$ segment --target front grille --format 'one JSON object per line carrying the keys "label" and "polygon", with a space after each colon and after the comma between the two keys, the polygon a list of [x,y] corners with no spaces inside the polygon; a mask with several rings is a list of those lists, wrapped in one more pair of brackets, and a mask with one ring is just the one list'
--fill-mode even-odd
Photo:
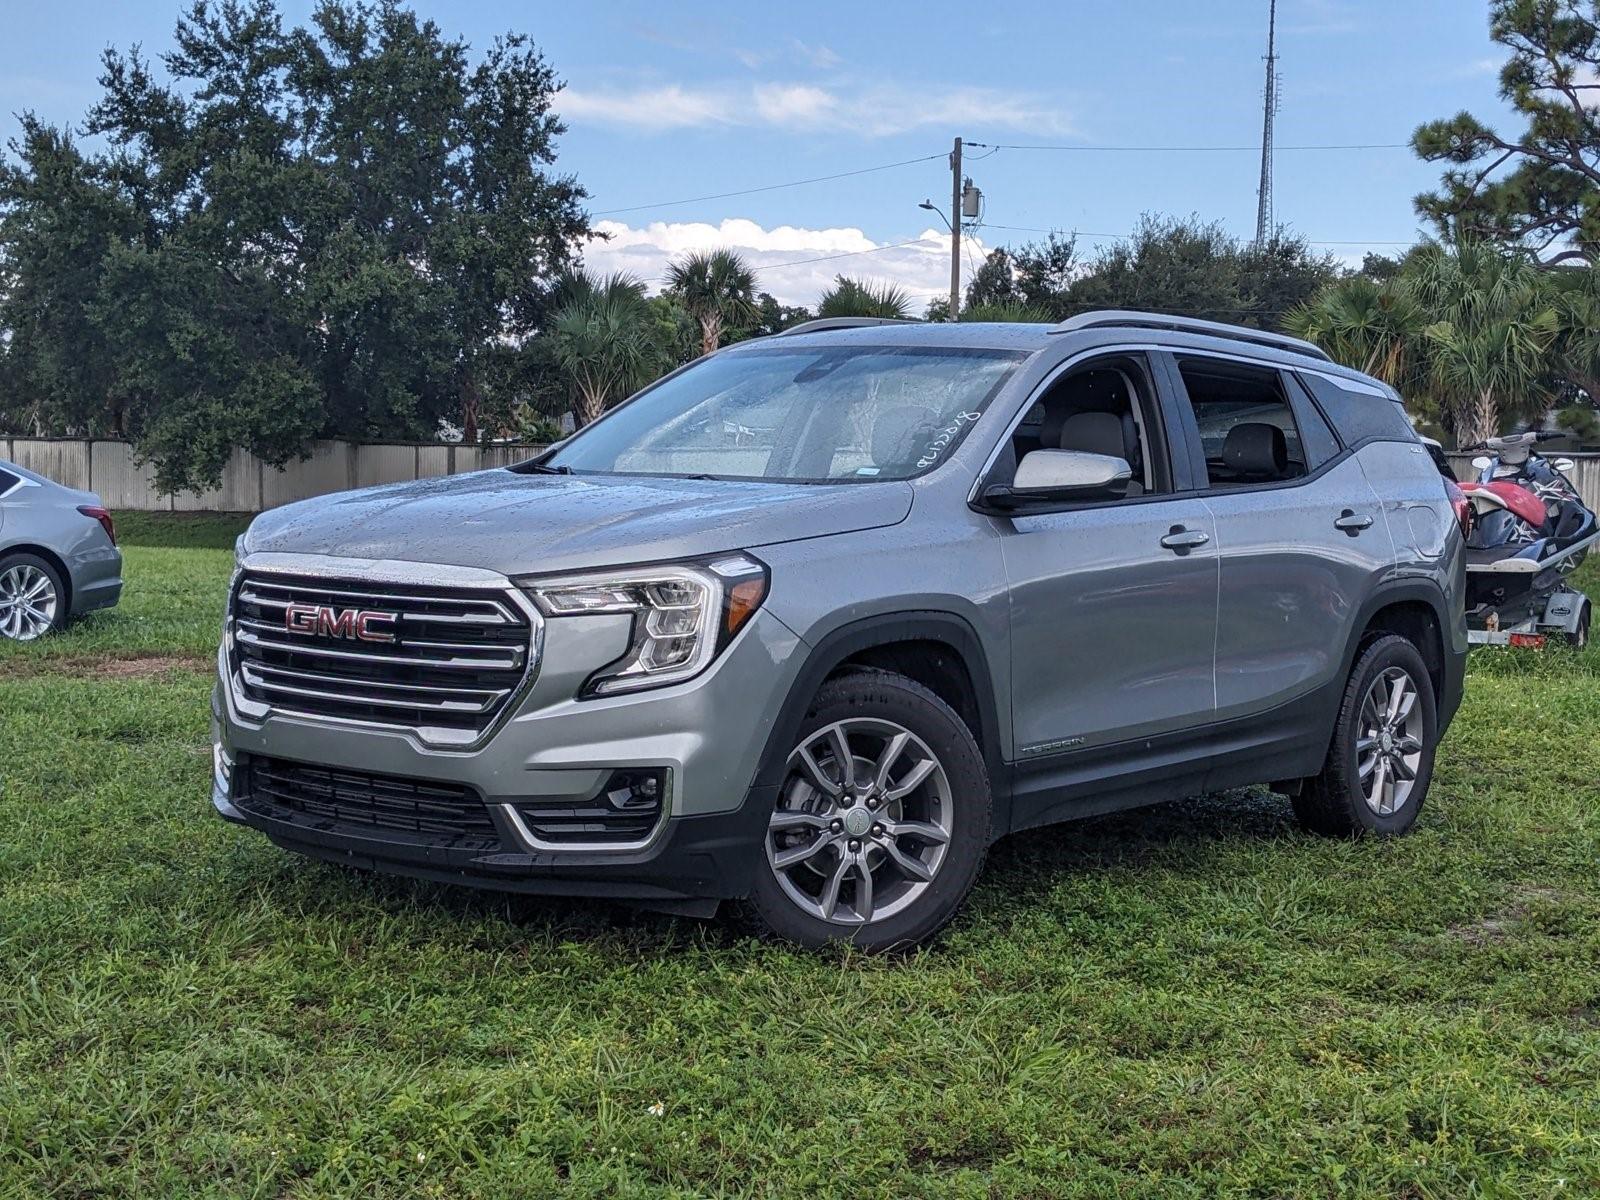
{"label": "front grille", "polygon": [[[429,740],[469,743],[490,727],[521,684],[530,666],[532,630],[528,619],[507,594],[492,589],[440,588],[247,572],[235,590],[230,613],[233,667],[245,697],[278,710],[445,732]],[[354,613],[380,614],[372,630],[380,640],[360,639],[352,623]]]}
{"label": "front grille", "polygon": [[243,756],[235,770],[240,782],[238,802],[249,808],[308,818],[325,827],[353,832],[394,831],[434,844],[467,844],[472,848],[498,848],[500,838],[481,797],[470,787],[344,769],[319,767],[269,757]]}

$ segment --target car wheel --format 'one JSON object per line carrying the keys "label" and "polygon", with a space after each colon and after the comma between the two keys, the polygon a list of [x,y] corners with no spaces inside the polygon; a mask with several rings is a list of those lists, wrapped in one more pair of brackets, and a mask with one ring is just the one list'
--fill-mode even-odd
{"label": "car wheel", "polygon": [[66,590],[59,572],[46,560],[30,554],[14,554],[0,560],[0,638],[16,641],[33,641],[64,626],[67,614]]}
{"label": "car wheel", "polygon": [[758,922],[774,935],[810,947],[844,941],[874,952],[907,947],[929,940],[950,921],[973,885],[989,843],[991,799],[985,763],[972,732],[955,712],[928,689],[907,678],[886,671],[866,670],[833,678],[820,688],[788,756],[785,778],[764,835],[764,862],[759,866],[751,905]]}
{"label": "car wheel", "polygon": [[1358,658],[1347,683],[1322,775],[1310,780],[1294,801],[1297,818],[1310,831],[1334,836],[1397,835],[1408,831],[1417,819],[1431,781],[1438,729],[1433,685],[1419,651],[1403,637],[1388,634],[1369,643]]}

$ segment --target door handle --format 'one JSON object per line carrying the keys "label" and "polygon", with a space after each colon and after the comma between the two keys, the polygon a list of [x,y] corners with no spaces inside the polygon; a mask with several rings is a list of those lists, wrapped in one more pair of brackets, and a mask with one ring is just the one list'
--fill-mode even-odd
{"label": "door handle", "polygon": [[1335,527],[1345,532],[1352,537],[1356,536],[1362,531],[1372,526],[1375,520],[1369,515],[1358,515],[1352,510],[1346,508],[1334,522]]}
{"label": "door handle", "polygon": [[1160,539],[1161,546],[1182,554],[1193,548],[1206,544],[1209,540],[1209,535],[1199,530],[1186,530],[1180,526],[1175,526],[1169,533]]}

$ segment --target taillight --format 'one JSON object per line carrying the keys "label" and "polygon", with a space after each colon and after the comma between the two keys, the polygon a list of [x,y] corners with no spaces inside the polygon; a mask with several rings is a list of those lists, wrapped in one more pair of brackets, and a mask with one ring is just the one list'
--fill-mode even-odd
{"label": "taillight", "polygon": [[112,514],[104,507],[92,505],[82,505],[77,508],[80,513],[97,521],[105,531],[112,544],[116,545],[116,535]]}
{"label": "taillight", "polygon": [[1474,519],[1474,509],[1465,492],[1452,480],[1447,478],[1443,480],[1448,497],[1464,540],[1470,537]]}

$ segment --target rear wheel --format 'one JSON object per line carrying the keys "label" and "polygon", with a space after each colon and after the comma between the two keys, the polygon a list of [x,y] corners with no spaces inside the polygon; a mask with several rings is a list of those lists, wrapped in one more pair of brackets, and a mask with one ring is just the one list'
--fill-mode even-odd
{"label": "rear wheel", "polygon": [[31,641],[64,627],[67,615],[66,592],[61,575],[50,563],[34,555],[21,553],[0,558],[0,638],[17,641]]}
{"label": "rear wheel", "polygon": [[774,935],[809,946],[845,941],[873,951],[912,946],[933,936],[951,919],[974,883],[988,844],[991,801],[984,761],[972,734],[960,717],[928,689],[898,674],[873,670],[840,676],[823,685],[788,756],[786,776],[764,838],[765,863],[758,871],[752,902],[757,919]]}
{"label": "rear wheel", "polygon": [[1323,772],[1309,781],[1293,803],[1301,823],[1311,831],[1336,836],[1395,835],[1407,832],[1417,819],[1431,780],[1437,734],[1436,703],[1431,679],[1416,647],[1399,635],[1385,635],[1370,642],[1358,658],[1348,680]]}

